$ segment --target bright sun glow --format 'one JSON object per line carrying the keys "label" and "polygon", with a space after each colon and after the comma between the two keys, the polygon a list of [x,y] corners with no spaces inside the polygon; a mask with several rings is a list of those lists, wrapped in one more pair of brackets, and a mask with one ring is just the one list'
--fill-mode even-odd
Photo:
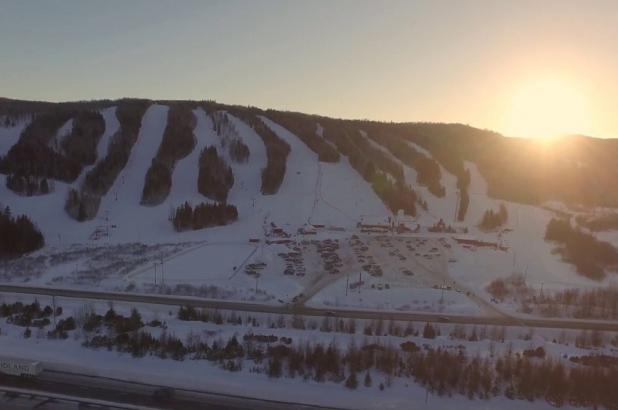
{"label": "bright sun glow", "polygon": [[551,137],[563,134],[585,133],[590,127],[590,120],[586,100],[583,94],[573,85],[557,79],[548,79],[527,83],[515,91],[505,114],[505,133],[510,136],[531,137]]}

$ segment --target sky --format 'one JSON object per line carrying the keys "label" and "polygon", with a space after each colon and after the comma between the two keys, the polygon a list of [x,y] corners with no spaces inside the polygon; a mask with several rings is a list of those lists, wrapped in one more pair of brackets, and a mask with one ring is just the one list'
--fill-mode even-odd
{"label": "sky", "polygon": [[361,1],[300,1],[80,0],[0,0],[0,97],[57,101],[127,97],[162,99],[213,99],[219,102],[298,111],[344,118],[362,118],[387,121],[458,122],[495,130],[510,136],[547,136],[559,133],[577,133],[601,137],[618,137],[618,1],[600,1],[454,1]]}

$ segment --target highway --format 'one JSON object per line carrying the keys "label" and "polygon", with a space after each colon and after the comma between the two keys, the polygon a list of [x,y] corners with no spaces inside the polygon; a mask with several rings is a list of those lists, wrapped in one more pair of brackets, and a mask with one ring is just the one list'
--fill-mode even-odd
{"label": "highway", "polygon": [[156,390],[169,389],[165,386],[134,382],[111,378],[79,374],[68,372],[46,370],[34,380],[0,374],[0,392],[4,392],[5,397],[0,399],[0,409],[44,408],[60,408],[64,409],[94,407],[99,408],[131,410],[165,409],[226,410],[341,410],[331,407],[315,406],[299,403],[242,397],[243,396],[197,390],[185,389],[174,389],[172,398],[165,400],[157,400],[153,397]]}
{"label": "highway", "polygon": [[375,319],[423,322],[437,322],[461,324],[533,327],[584,330],[618,331],[618,322],[574,319],[532,318],[521,318],[507,315],[495,316],[458,315],[420,312],[392,312],[372,310],[348,309],[323,309],[291,304],[270,305],[246,302],[206,299],[180,296],[128,293],[120,293],[75,289],[13,285],[0,285],[0,292],[4,293],[51,296],[76,299],[82,299],[177,306],[190,305],[197,308],[206,308],[235,311],[277,314],[292,314],[308,316],[334,316],[343,318],[366,319]]}

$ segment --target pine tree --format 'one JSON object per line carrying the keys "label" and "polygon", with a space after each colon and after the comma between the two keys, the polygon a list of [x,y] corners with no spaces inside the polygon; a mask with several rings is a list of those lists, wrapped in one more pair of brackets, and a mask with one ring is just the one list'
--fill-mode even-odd
{"label": "pine tree", "polygon": [[434,339],[436,336],[436,332],[434,328],[430,323],[426,323],[424,328],[423,331],[423,338],[430,339]]}
{"label": "pine tree", "polygon": [[367,387],[371,387],[372,383],[372,379],[369,370],[366,373],[364,380],[364,386]]}
{"label": "pine tree", "polygon": [[356,372],[352,371],[347,379],[345,383],[345,386],[350,389],[356,389],[358,385],[358,381],[357,379]]}

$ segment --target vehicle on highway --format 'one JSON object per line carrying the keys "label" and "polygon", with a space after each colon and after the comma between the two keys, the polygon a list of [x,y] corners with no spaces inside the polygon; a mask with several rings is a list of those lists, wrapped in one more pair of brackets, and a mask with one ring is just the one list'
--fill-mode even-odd
{"label": "vehicle on highway", "polygon": [[173,399],[175,395],[175,390],[171,388],[165,387],[160,387],[162,388],[157,388],[153,393],[153,397],[156,402],[165,404],[166,403],[170,403]]}
{"label": "vehicle on highway", "polygon": [[38,376],[42,372],[43,368],[40,362],[31,360],[14,358],[10,357],[0,356],[0,372],[5,374],[17,376],[32,377]]}

